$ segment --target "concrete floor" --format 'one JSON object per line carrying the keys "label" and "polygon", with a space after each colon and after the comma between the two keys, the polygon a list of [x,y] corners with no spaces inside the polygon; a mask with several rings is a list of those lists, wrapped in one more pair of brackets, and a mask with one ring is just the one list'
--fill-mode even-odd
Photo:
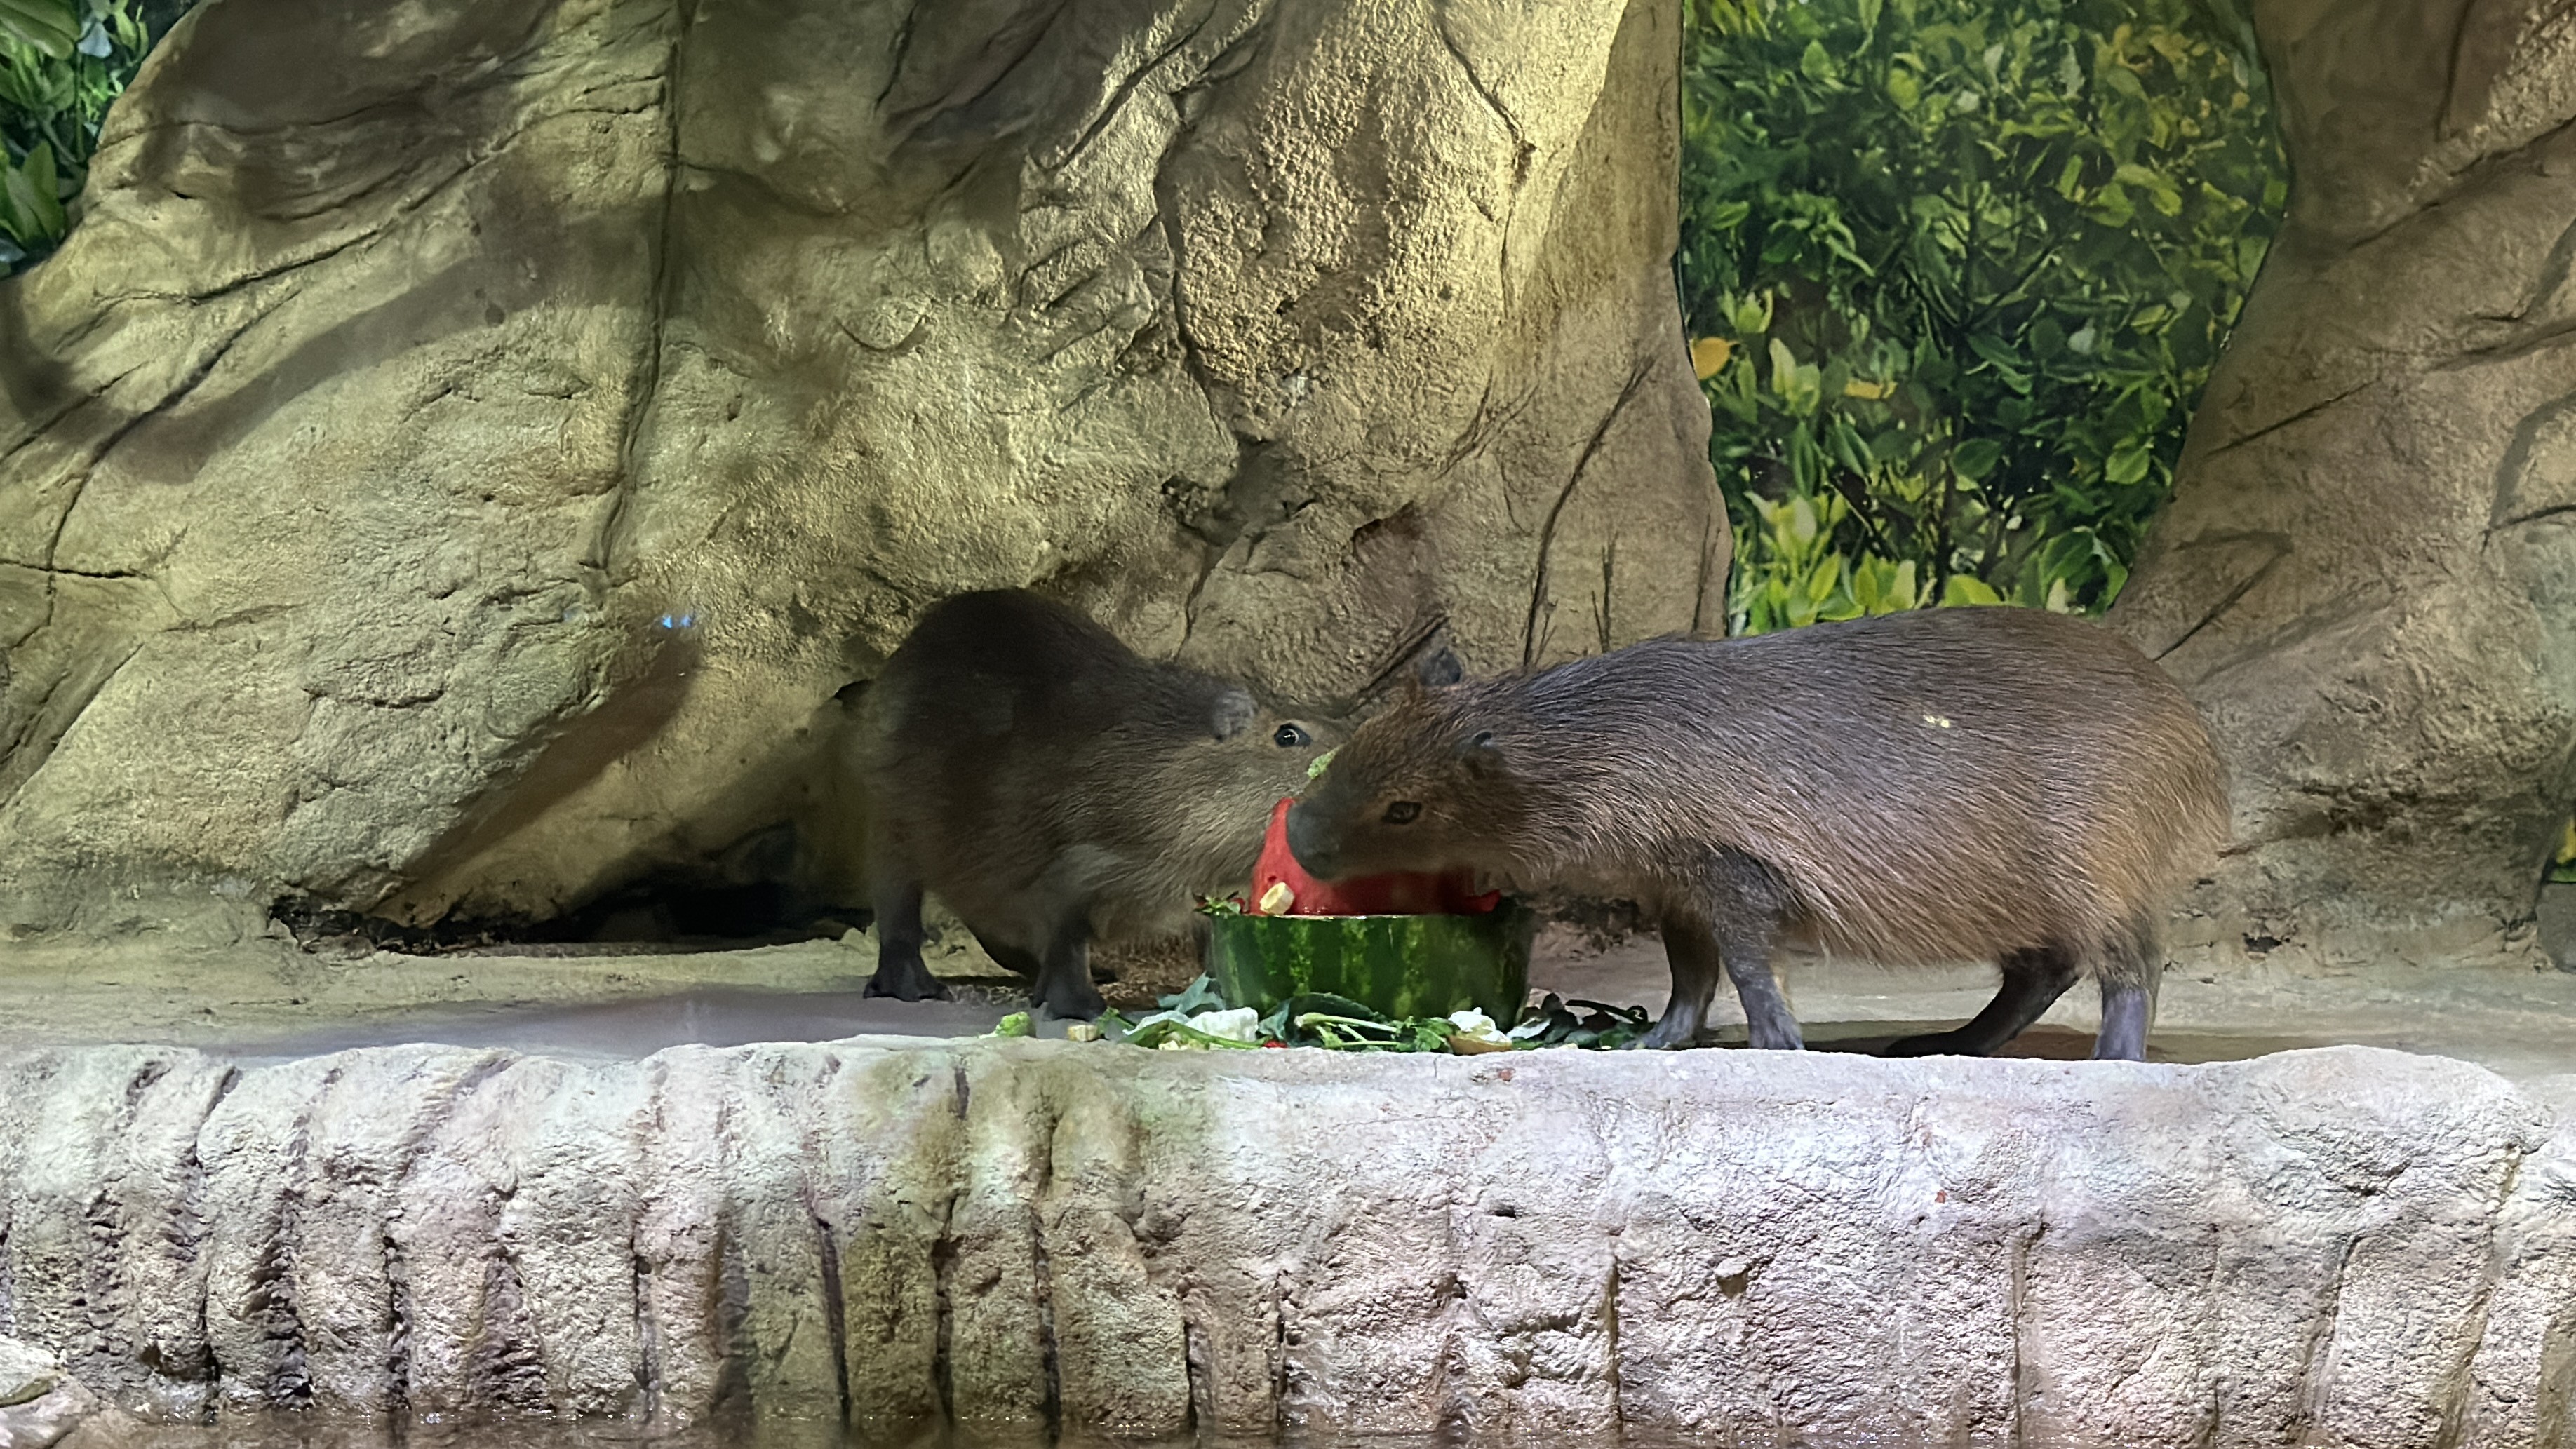
{"label": "concrete floor", "polygon": [[[261,1060],[424,1040],[598,1059],[641,1056],[674,1044],[829,1040],[864,1034],[943,1036],[981,1033],[1018,1004],[1007,978],[966,953],[932,959],[961,989],[955,1002],[910,1004],[861,999],[857,991],[874,965],[872,943],[852,938],[732,951],[478,953],[439,957],[314,955],[281,938],[14,947],[0,971],[0,1047],[134,1041],[192,1045]],[[2467,1059],[2527,1083],[2576,1073],[2576,973],[2393,969],[2318,978],[2250,968],[2221,975],[2168,974],[2150,1056],[2167,1061],[2231,1060],[2294,1047],[2357,1043]],[[1814,1047],[1870,1051],[1895,1036],[1959,1023],[1994,989],[1990,967],[1890,970],[1839,961],[1784,961],[1783,983]],[[1660,1009],[1668,983],[1659,944],[1647,937],[1595,951],[1568,929],[1543,932],[1532,967],[1532,989]],[[2070,1059],[2088,1054],[2094,1007],[2089,987],[2078,987],[2008,1052]],[[1742,1039],[1732,993],[1719,994],[1719,1042]]]}

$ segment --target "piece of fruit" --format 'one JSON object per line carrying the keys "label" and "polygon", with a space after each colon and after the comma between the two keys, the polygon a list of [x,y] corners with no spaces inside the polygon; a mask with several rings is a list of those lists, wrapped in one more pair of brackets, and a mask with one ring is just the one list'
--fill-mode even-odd
{"label": "piece of fruit", "polygon": [[[1484,914],[1498,907],[1500,892],[1475,893],[1471,877],[1463,873],[1437,874],[1407,873],[1329,882],[1316,880],[1297,863],[1286,841],[1286,819],[1294,801],[1282,798],[1274,807],[1250,885],[1258,914],[1307,916]],[[1283,885],[1288,893],[1284,911],[1269,904]]]}

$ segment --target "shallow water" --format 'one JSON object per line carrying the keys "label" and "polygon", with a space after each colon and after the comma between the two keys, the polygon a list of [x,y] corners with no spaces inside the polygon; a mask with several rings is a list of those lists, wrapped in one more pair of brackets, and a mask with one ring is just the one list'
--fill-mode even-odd
{"label": "shallow water", "polygon": [[[810,1421],[752,1420],[663,1431],[625,1421],[569,1422],[547,1418],[499,1417],[441,1423],[420,1418],[377,1422],[281,1412],[225,1416],[215,1424],[155,1425],[113,1440],[118,1449],[626,1449],[632,1445],[659,1449],[1465,1449],[1514,1441],[1482,1440],[1469,1435],[1320,1435],[1290,1431],[1270,1436],[1125,1437],[1101,1432],[981,1431],[946,1424],[874,1433]],[[1683,1449],[1689,1445],[1721,1442],[1753,1449],[1774,1440],[1730,1434],[1718,1440],[1627,1435],[1546,1437],[1544,1443],[1575,1449]]]}

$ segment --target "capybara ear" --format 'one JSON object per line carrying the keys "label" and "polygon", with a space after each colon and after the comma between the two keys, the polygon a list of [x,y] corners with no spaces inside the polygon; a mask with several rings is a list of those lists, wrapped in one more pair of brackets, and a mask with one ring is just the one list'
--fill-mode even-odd
{"label": "capybara ear", "polygon": [[1421,657],[1414,671],[1413,678],[1425,688],[1444,688],[1459,683],[1464,677],[1463,665],[1454,652],[1445,644]]}
{"label": "capybara ear", "polygon": [[1210,725],[1214,738],[1220,741],[1232,740],[1253,724],[1258,712],[1257,707],[1249,693],[1239,688],[1229,688],[1218,695],[1212,707]]}
{"label": "capybara ear", "polygon": [[1472,772],[1485,773],[1499,771],[1504,763],[1503,751],[1491,730],[1477,730],[1459,741],[1455,749],[1457,756]]}

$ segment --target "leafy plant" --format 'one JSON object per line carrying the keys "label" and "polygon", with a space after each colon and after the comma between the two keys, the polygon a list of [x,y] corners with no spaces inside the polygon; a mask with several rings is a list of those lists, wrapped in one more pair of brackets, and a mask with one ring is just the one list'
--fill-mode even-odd
{"label": "leafy plant", "polygon": [[1566,1046],[1600,1050],[1622,1048],[1652,1028],[1653,1018],[1641,1007],[1612,1005],[1579,999],[1567,1001],[1550,992],[1527,1021],[1513,1030],[1516,1041],[1527,1047]]}
{"label": "leafy plant", "polygon": [[1286,1044],[1368,1052],[1448,1052],[1458,1027],[1444,1017],[1390,1018],[1354,1000],[1329,993],[1313,993],[1291,998],[1262,1022],[1265,1038]]}
{"label": "leafy plant", "polygon": [[1739,526],[1731,624],[1750,632],[1928,604],[1998,601],[2090,612],[2117,596],[2145,525],[2164,499],[2189,416],[2262,258],[2287,193],[2264,80],[2242,19],[2186,0],[1692,0],[1685,63],[1681,294],[1716,425],[1711,450]]}
{"label": "leafy plant", "polygon": [[151,44],[174,23],[186,0],[0,0],[0,276],[22,268],[54,250],[71,226],[99,131],[109,106],[131,80]]}
{"label": "leafy plant", "polygon": [[[1160,1011],[1132,1023],[1113,1010],[1101,1016],[1102,1027],[1128,1044],[1152,1048],[1171,1046],[1218,1049],[1300,1046],[1359,1052],[1447,1053],[1459,1050],[1460,1023],[1447,1017],[1391,1017],[1353,999],[1329,993],[1305,993],[1287,1000],[1257,1022],[1251,1042],[1203,1031],[1192,1022],[1205,1013],[1229,1009],[1211,977],[1203,974],[1181,992],[1159,998]],[[1652,1026],[1653,1018],[1642,1008],[1563,1000],[1551,993],[1509,1033],[1509,1047],[1524,1050],[1545,1047],[1616,1048],[1630,1043]],[[1500,1050],[1507,1043],[1488,1036],[1488,1050]]]}

